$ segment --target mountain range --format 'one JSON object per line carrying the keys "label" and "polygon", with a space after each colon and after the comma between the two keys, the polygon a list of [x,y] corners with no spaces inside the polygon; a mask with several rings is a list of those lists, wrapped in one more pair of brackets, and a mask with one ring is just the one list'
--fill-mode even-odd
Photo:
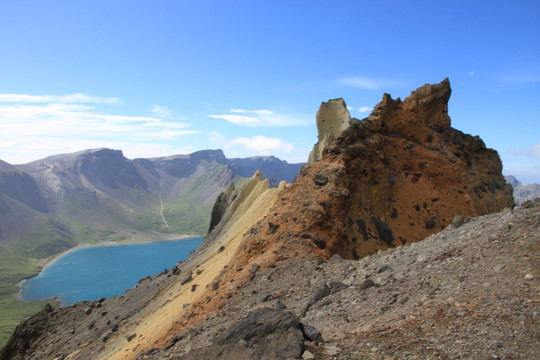
{"label": "mountain range", "polygon": [[533,200],[536,198],[540,197],[540,185],[536,183],[526,184],[521,183],[518,179],[511,175],[507,175],[505,178],[506,182],[513,186],[513,193],[514,199],[517,205],[519,205],[528,200]]}
{"label": "mountain range", "polygon": [[[22,165],[12,165],[0,161],[0,242],[14,241],[32,243],[32,254],[38,257],[48,256],[82,241],[91,242],[127,239],[139,233],[157,232],[189,234],[204,234],[208,228],[211,207],[217,196],[232,182],[241,183],[259,168],[263,175],[275,182],[281,180],[292,181],[302,164],[289,164],[274,157],[255,157],[243,159],[227,159],[221,150],[206,150],[190,154],[148,159],[126,159],[121,150],[98,149],[54,156]],[[40,234],[41,240],[34,239],[36,234]]]}
{"label": "mountain range", "polygon": [[[452,128],[447,106],[451,91],[449,80],[418,88],[403,100],[386,94],[365,120],[351,118],[343,98],[322,103],[316,117],[319,141],[292,183],[281,182],[274,188],[260,170],[241,184],[228,184],[212,206],[209,233],[188,259],[143,280],[121,295],[57,309],[49,305],[17,327],[0,354],[0,360],[34,358],[132,360],[151,359],[352,359],[503,358],[532,359],[539,344],[538,302],[534,299],[540,288],[538,269],[539,201],[527,201],[516,209],[511,186],[502,175],[502,164],[496,150],[487,148],[481,139]],[[142,229],[165,228],[171,216],[165,210],[169,200],[160,185],[175,174],[166,158],[162,163],[153,160],[113,166],[110,173],[79,176],[82,184],[92,183],[95,198],[113,193],[128,207],[150,189],[159,189],[159,209],[154,201],[154,219]],[[82,159],[79,167],[97,169],[104,164]],[[198,172],[184,162],[183,170],[193,176]],[[198,201],[204,202],[204,192],[195,191]],[[46,211],[58,211],[49,204]]]}
{"label": "mountain range", "polygon": [[16,284],[25,278],[35,275],[39,270],[38,264],[44,259],[81,244],[126,241],[150,241],[168,238],[178,238],[178,234],[204,235],[209,227],[212,206],[217,196],[232,182],[240,185],[258,169],[273,185],[282,180],[292,181],[302,164],[290,164],[272,156],[228,159],[221,150],[205,150],[186,155],[131,160],[124,157],[122,151],[103,148],[53,156],[22,165],[12,165],[0,160],[0,344],[4,341],[15,325],[43,305],[16,301],[14,297],[18,290]]}
{"label": "mountain range", "polygon": [[438,84],[421,86],[403,100],[386,95],[365,120],[350,118],[344,99],[334,99],[322,104],[316,117],[319,141],[294,181],[271,188],[259,171],[240,186],[230,185],[218,197],[212,209],[211,230],[188,260],[140,281],[137,286],[116,297],[83,302],[59,310],[49,306],[19,325],[0,354],[0,359],[42,358],[127,360],[156,359],[392,359],[476,359],[481,357],[531,359],[539,344],[538,302],[534,299],[540,288],[538,269],[539,202],[528,201],[516,209],[511,186],[504,179],[499,155],[479,138],[452,128],[447,111],[451,90],[448,78]]}

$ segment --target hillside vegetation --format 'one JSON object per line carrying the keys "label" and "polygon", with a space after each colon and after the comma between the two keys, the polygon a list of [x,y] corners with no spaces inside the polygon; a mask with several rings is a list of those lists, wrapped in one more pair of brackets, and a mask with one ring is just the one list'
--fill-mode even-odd
{"label": "hillside vegetation", "polygon": [[289,164],[274,157],[257,157],[242,159],[227,159],[221,150],[206,150],[187,155],[178,155],[158,158],[128,160],[119,150],[97,149],[53,156],[27,164],[14,166],[0,160],[0,319],[0,345],[4,343],[16,324],[43,306],[43,302],[27,303],[15,300],[19,282],[38,273],[43,259],[49,258],[81,244],[95,244],[113,242],[135,242],[161,240],[179,234],[202,235],[208,231],[211,209],[216,197],[232,182],[240,185],[258,169],[273,181],[286,180],[291,181],[302,164]]}

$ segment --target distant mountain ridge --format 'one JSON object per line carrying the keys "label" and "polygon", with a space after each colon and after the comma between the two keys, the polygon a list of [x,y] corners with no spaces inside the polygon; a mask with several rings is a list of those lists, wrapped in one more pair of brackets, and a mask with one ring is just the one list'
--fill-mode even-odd
{"label": "distant mountain ridge", "polygon": [[[92,242],[124,239],[132,233],[152,231],[174,233],[201,234],[206,232],[209,223],[211,207],[217,196],[232,182],[242,182],[258,169],[274,183],[284,179],[290,183],[303,164],[290,164],[272,156],[228,159],[221,150],[203,150],[191,154],[152,158],[127,159],[120,150],[102,148],[52,156],[22,165],[12,165],[0,160],[0,244],[7,241],[41,243],[47,243],[50,250],[39,254],[48,256],[56,252],[54,243],[61,239],[71,247],[82,241]],[[50,235],[38,241],[34,237],[44,230]]]}
{"label": "distant mountain ridge", "polygon": [[538,197],[540,197],[540,185],[535,183],[529,184],[524,184],[522,183],[512,175],[506,175],[505,178],[506,182],[513,186],[513,196],[517,206],[524,202],[528,200],[533,200]]}

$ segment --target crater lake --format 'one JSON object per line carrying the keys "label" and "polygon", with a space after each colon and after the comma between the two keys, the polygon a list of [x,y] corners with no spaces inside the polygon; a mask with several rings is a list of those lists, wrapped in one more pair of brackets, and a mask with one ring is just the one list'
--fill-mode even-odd
{"label": "crater lake", "polygon": [[195,237],[181,240],[171,240],[140,244],[113,245],[84,247],[68,252],[43,269],[39,275],[24,282],[19,295],[22,300],[29,301],[56,298],[62,306],[68,306],[79,301],[96,299],[118,295],[135,286],[141,278],[155,274],[166,269],[170,269],[180,261],[184,261],[201,243],[203,237]]}

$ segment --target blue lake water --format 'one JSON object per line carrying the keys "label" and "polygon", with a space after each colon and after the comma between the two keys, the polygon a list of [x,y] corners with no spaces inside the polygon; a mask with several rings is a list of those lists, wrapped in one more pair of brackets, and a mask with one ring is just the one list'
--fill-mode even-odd
{"label": "blue lake water", "polygon": [[95,300],[101,297],[109,297],[121,294],[126,290],[135,286],[141,278],[158,273],[166,268],[170,269],[181,260],[185,260],[191,251],[197,248],[202,241],[202,237],[188,239],[156,242],[144,244],[101,246],[90,247],[78,249],[63,256],[47,267],[37,276],[28,280],[24,284],[20,295],[24,301],[39,300],[56,297],[64,307],[83,300]]}

